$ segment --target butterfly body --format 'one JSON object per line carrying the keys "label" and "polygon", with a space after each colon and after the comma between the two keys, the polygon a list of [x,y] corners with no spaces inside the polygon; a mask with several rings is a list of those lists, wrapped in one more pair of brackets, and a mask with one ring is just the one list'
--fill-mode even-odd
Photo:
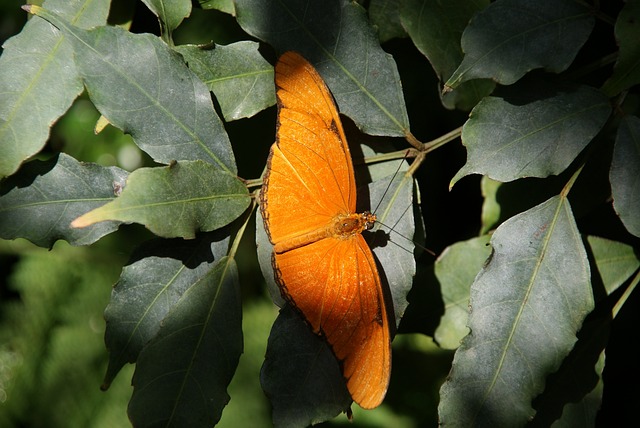
{"label": "butterfly body", "polygon": [[365,212],[360,214],[356,213],[350,214],[340,214],[333,218],[329,224],[324,227],[280,241],[274,245],[273,251],[278,254],[286,252],[315,242],[321,239],[330,238],[347,239],[366,230],[370,230],[376,220],[376,216],[368,212]]}

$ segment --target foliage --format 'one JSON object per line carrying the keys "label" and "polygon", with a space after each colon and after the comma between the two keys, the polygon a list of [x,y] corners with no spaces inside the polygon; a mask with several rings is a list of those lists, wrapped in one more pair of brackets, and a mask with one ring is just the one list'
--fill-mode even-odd
{"label": "foliage", "polygon": [[[286,305],[278,315],[264,299],[266,289],[278,306],[283,304],[273,282],[269,248],[260,217],[253,215],[274,126],[273,62],[286,50],[297,50],[317,67],[332,92],[344,118],[357,170],[362,208],[375,210],[383,225],[367,236],[390,290],[398,323],[391,387],[384,405],[368,413],[354,408],[355,423],[404,426],[446,425],[461,426],[595,426],[606,414],[616,390],[613,367],[620,325],[630,334],[640,275],[640,120],[638,116],[640,1],[588,2],[569,0],[451,0],[391,0],[310,2],[297,0],[142,1],[134,8],[115,1],[49,0],[27,9],[33,16],[16,36],[4,42],[0,66],[0,232],[2,251],[8,284],[1,289],[0,421],[3,425],[100,426],[125,415],[124,404],[107,408],[129,394],[128,418],[136,426],[205,426],[255,423],[252,415],[268,415],[268,406],[255,386],[262,383],[277,426],[298,426],[325,421],[344,423],[350,400],[332,351]],[[46,410],[45,398],[60,392],[55,407],[86,391],[75,379],[105,371],[102,400],[87,391],[87,404],[67,417]],[[227,29],[224,35],[205,45],[197,45],[211,27]],[[127,365],[135,362],[132,393],[122,383]],[[107,305],[105,291],[114,269],[122,270]],[[96,152],[78,139],[110,140]],[[412,240],[441,252],[435,262],[422,251]],[[104,331],[109,359],[96,343],[96,333]],[[95,327],[95,318],[105,306],[106,326]],[[66,123],[96,107],[89,120]],[[22,239],[54,251],[46,255]],[[132,252],[127,263],[114,255]],[[83,134],[94,125],[100,136]],[[83,362],[68,367],[69,358]]]}

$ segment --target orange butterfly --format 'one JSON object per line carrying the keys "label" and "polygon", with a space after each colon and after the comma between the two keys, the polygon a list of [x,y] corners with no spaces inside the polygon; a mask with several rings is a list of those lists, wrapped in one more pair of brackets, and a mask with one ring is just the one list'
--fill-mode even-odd
{"label": "orange butterfly", "polygon": [[295,52],[287,52],[280,57],[275,70],[278,105],[277,139],[271,150],[261,196],[261,212],[266,230],[273,247],[274,272],[283,297],[299,311],[314,331],[326,339],[338,360],[342,361],[342,372],[353,400],[365,409],[377,407],[383,400],[388,387],[391,367],[391,336],[388,317],[393,310],[386,307],[381,281],[372,253],[360,232],[372,227],[377,217],[369,213],[356,214],[356,185],[351,157],[337,109],[330,92],[313,66]]}

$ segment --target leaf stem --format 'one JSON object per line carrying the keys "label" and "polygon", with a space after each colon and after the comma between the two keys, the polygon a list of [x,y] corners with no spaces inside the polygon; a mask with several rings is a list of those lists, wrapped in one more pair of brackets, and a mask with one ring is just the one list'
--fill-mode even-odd
{"label": "leaf stem", "polygon": [[257,206],[257,202],[255,196],[251,200],[250,210],[249,208],[244,222],[237,232],[234,238],[232,245],[228,254],[230,258],[234,258],[242,238],[246,229],[246,227],[249,222],[252,213]]}
{"label": "leaf stem", "polygon": [[617,315],[628,299],[633,292],[640,281],[640,271],[638,271],[635,276],[631,283],[624,292],[613,308],[612,313],[613,318],[615,319]]}
{"label": "leaf stem", "polygon": [[263,183],[263,175],[259,178],[245,180],[245,185],[249,188],[257,187],[261,187]]}
{"label": "leaf stem", "polygon": [[585,163],[583,163],[572,175],[561,191],[560,196],[563,198],[567,198],[567,196],[578,177],[583,169],[585,165]]}
{"label": "leaf stem", "polygon": [[447,143],[456,139],[460,137],[462,132],[462,127],[459,127],[427,143],[422,144],[421,148],[415,159],[406,173],[407,176],[413,176],[420,166],[429,152],[433,151]]}
{"label": "leaf stem", "polygon": [[425,154],[430,152],[451,141],[452,141],[461,136],[462,131],[462,127],[459,127],[429,142],[422,145],[421,151]]}
{"label": "leaf stem", "polygon": [[576,3],[580,4],[588,8],[593,15],[602,21],[607,23],[611,25],[615,25],[615,19],[604,13],[600,9],[599,1],[595,1],[593,5],[585,1],[581,0],[576,0]]}
{"label": "leaf stem", "polygon": [[405,138],[415,149],[420,150],[423,145],[408,129],[405,135]]}

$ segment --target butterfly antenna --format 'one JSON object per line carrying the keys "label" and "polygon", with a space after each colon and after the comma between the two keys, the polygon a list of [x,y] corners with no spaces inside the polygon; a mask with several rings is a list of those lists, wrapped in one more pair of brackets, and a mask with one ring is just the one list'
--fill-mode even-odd
{"label": "butterfly antenna", "polygon": [[[398,174],[403,164],[404,163],[400,162],[389,183],[378,203],[374,210],[371,212],[376,213],[380,207],[387,193],[388,193],[395,178]],[[406,152],[404,158],[403,156],[403,161],[407,159],[410,152],[409,148]]]}
{"label": "butterfly antenna", "polygon": [[[412,239],[398,232],[394,228],[399,222],[399,220],[392,226],[387,225],[379,221],[377,221],[380,225],[386,228],[391,232],[408,241],[413,243],[417,247],[436,258],[436,253],[432,250],[416,242]],[[410,253],[413,252],[412,251],[398,243],[390,239],[389,241],[400,248]],[[408,206],[400,218],[401,218],[405,215],[409,208]]]}

